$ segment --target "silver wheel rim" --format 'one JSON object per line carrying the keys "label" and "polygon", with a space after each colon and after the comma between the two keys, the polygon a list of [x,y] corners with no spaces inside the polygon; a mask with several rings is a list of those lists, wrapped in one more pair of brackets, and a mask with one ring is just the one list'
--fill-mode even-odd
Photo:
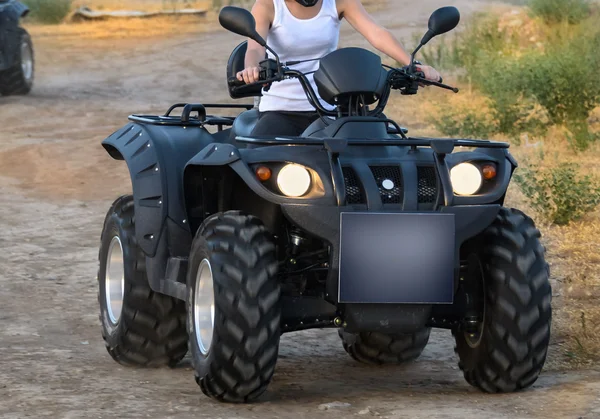
{"label": "silver wheel rim", "polygon": [[213,337],[215,310],[214,298],[213,277],[212,271],[210,263],[207,259],[203,259],[198,269],[194,295],[194,324],[196,340],[201,353],[206,356],[209,352]]}
{"label": "silver wheel rim", "polygon": [[106,264],[105,291],[106,306],[109,317],[112,324],[117,324],[121,316],[123,302],[125,278],[124,277],[124,263],[122,245],[118,236],[115,236],[111,241],[107,255]]}
{"label": "silver wheel rim", "polygon": [[27,42],[21,42],[21,65],[24,78],[29,82],[31,81],[33,73],[33,61],[32,52]]}

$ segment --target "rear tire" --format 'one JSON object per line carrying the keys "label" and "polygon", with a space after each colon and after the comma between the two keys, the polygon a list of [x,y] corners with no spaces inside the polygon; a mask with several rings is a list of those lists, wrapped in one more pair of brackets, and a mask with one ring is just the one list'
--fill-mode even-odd
{"label": "rear tire", "polygon": [[400,364],[412,361],[418,358],[426,347],[429,339],[431,328],[426,327],[412,334],[397,334],[391,335],[375,332],[348,333],[340,329],[338,331],[345,350],[352,358],[360,362],[373,365],[394,364]]}
{"label": "rear tire", "polygon": [[482,331],[476,339],[470,340],[464,332],[453,330],[456,342],[456,350],[460,359],[459,365],[468,383],[488,393],[502,393],[518,391],[531,386],[537,379],[545,363],[550,338],[552,293],[549,278],[549,267],[544,258],[545,250],[539,240],[541,236],[532,219],[517,210],[502,208],[493,224],[482,235],[483,247],[479,253],[484,281],[485,304]]}
{"label": "rear tire", "polygon": [[253,401],[264,393],[271,381],[277,360],[281,330],[280,288],[276,275],[277,269],[276,248],[269,233],[258,218],[235,211],[212,215],[203,222],[193,242],[188,273],[188,327],[189,341],[196,381],[205,395],[219,401],[240,403]]}
{"label": "rear tire", "polygon": [[100,320],[102,324],[102,334],[108,352],[113,359],[122,365],[151,367],[174,366],[187,354],[187,333],[185,327],[185,303],[180,300],[154,292],[149,286],[145,268],[145,256],[137,244],[135,233],[134,203],[132,196],[122,196],[114,202],[106,217],[102,234],[99,256],[100,266],[98,274],[99,288]]}
{"label": "rear tire", "polygon": [[30,36],[26,30],[22,28],[18,28],[18,45],[14,62],[12,67],[0,72],[0,94],[7,96],[10,95],[23,95],[29,93],[33,85],[35,68],[35,64],[33,47]]}

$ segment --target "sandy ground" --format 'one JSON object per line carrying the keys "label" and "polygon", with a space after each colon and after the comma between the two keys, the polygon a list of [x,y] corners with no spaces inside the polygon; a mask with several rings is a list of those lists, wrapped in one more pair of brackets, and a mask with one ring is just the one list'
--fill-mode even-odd
{"label": "sandy ground", "polygon": [[[284,335],[274,381],[260,402],[247,406],[223,405],[204,397],[195,383],[188,359],[175,369],[148,370],[124,368],[112,361],[104,349],[97,315],[96,284],[97,252],[103,216],[114,198],[130,189],[126,166],[109,158],[100,146],[101,140],[125,123],[128,113],[162,113],[172,103],[230,101],[224,88],[224,68],[229,52],[241,39],[222,30],[206,32],[200,29],[177,35],[134,38],[76,36],[68,31],[58,35],[33,30],[38,68],[36,86],[29,97],[0,99],[0,309],[0,417],[95,417],[296,418],[400,417],[523,418],[529,417],[600,418],[600,371],[573,372],[560,370],[552,366],[552,346],[548,366],[532,389],[518,394],[497,396],[485,395],[468,386],[458,369],[450,332],[435,332],[421,359],[405,367],[374,368],[357,364],[346,355],[334,330],[308,331]],[[378,11],[375,16],[401,37],[409,40],[416,29],[425,28],[429,13],[444,2],[458,5],[465,15],[483,6],[484,1],[455,1],[423,0],[417,4],[403,0],[390,0],[387,10]],[[342,45],[366,45],[346,24]],[[322,403],[347,402],[350,407],[323,410]],[[400,24],[400,17],[419,24]]]}

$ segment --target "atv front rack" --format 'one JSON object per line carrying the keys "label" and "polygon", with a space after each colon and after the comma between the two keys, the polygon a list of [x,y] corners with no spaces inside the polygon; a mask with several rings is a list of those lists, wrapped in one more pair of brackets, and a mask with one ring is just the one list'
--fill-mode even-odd
{"label": "atv front rack", "polygon": [[454,194],[450,177],[450,170],[446,163],[446,155],[452,153],[455,147],[465,147],[486,148],[507,149],[511,146],[505,142],[496,142],[485,140],[451,139],[414,138],[398,139],[352,139],[330,138],[286,137],[251,137],[237,136],[236,141],[258,145],[268,145],[272,146],[283,145],[323,146],[327,151],[329,156],[333,185],[338,205],[343,206],[346,201],[346,193],[342,168],[338,157],[348,146],[394,146],[403,147],[410,146],[414,151],[419,147],[431,147],[435,155],[436,170],[439,176],[443,190],[445,206],[452,206],[454,199]]}

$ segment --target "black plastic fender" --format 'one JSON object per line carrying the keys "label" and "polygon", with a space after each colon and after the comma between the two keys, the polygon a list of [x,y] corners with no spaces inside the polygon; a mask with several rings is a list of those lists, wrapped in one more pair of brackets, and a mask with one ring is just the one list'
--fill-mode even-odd
{"label": "black plastic fender", "polygon": [[16,56],[16,52],[19,47],[18,40],[19,33],[17,30],[19,27],[20,19],[26,16],[30,10],[27,6],[17,1],[10,1],[6,3],[0,3],[0,70],[4,70],[13,66],[13,61]]}
{"label": "black plastic fender", "polygon": [[[154,257],[167,217],[181,230],[186,232],[190,239],[192,234],[187,221],[183,187],[183,171],[187,162],[204,148],[215,141],[212,135],[202,127],[186,126],[173,126],[142,124],[131,122],[102,141],[102,145],[113,158],[126,161],[131,176],[136,218],[136,236],[141,248],[147,256]],[[173,240],[169,247],[173,256],[187,256],[186,246],[177,245],[178,240]]]}
{"label": "black plastic fender", "polygon": [[228,165],[240,159],[240,152],[235,146],[228,144],[215,143],[203,149],[198,153],[192,157],[186,165],[211,166],[221,166]]}
{"label": "black plastic fender", "polygon": [[0,15],[3,19],[2,20],[2,27],[8,23],[14,24],[18,24],[19,20],[27,15],[31,10],[24,4],[18,1],[9,1],[6,3],[0,3]]}

